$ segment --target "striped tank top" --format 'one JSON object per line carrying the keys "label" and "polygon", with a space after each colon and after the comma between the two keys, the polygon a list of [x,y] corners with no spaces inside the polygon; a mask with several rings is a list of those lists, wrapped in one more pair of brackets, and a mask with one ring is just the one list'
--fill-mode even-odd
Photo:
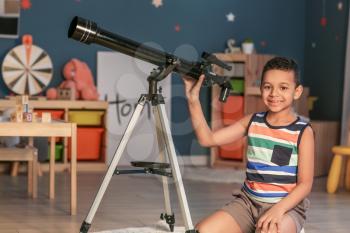
{"label": "striped tank top", "polygon": [[298,148],[303,131],[309,124],[306,120],[299,117],[292,123],[287,126],[273,126],[268,123],[266,119],[267,112],[253,114],[248,126],[247,145],[247,158],[246,179],[243,186],[243,190],[252,198],[261,202],[276,203],[286,196],[293,190],[297,182],[298,158]]}

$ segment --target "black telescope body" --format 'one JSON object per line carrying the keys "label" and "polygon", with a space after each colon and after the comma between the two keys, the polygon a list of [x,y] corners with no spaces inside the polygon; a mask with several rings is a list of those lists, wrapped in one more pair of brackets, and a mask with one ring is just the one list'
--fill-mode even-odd
{"label": "black telescope body", "polygon": [[229,82],[225,79],[211,72],[210,68],[212,64],[218,65],[230,71],[231,67],[220,61],[213,55],[206,53],[202,53],[203,62],[191,62],[151,47],[139,43],[124,37],[110,32],[98,27],[96,23],[76,16],[71,22],[68,32],[68,37],[86,44],[96,43],[100,45],[125,54],[145,61],[161,67],[165,67],[175,63],[177,64],[172,71],[198,79],[201,74],[206,74],[206,84],[212,85],[212,84],[216,83],[222,87],[220,100],[225,101],[229,93],[229,89],[231,89]]}

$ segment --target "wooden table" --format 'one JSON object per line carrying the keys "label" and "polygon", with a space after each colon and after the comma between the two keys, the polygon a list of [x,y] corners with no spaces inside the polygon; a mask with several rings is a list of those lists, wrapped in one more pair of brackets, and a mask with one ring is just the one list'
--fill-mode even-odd
{"label": "wooden table", "polygon": [[[49,113],[50,110],[57,111],[63,111],[64,113],[61,119],[67,122],[71,121],[70,120],[69,115],[70,112],[79,111],[100,111],[104,112],[102,121],[100,127],[104,128],[104,133],[101,147],[100,158],[99,160],[93,160],[81,162],[82,163],[77,162],[77,169],[84,171],[101,171],[105,172],[107,168],[107,150],[108,136],[107,130],[108,126],[107,118],[108,114],[108,102],[104,101],[70,100],[54,100],[40,99],[41,97],[38,99],[29,99],[29,105],[31,109],[32,107],[34,112],[37,110],[42,112],[48,110]],[[67,148],[68,142],[66,137],[63,141],[64,148],[63,153],[63,157],[62,162],[56,164],[55,171],[64,171],[69,169],[70,165],[70,161],[68,161],[68,157]],[[12,96],[5,99],[0,99],[0,110],[7,111],[14,108],[16,104],[15,96]],[[40,165],[41,170],[45,171],[49,171],[48,162]],[[79,124],[78,126],[77,126],[79,131]],[[1,169],[1,163],[0,166]]]}
{"label": "wooden table", "polygon": [[[54,121],[50,123],[44,123],[38,122],[34,123],[20,122],[0,122],[0,136],[13,136],[36,137],[51,137],[50,147],[50,151],[51,155],[55,155],[55,137],[71,137],[71,158],[70,162],[71,182],[71,200],[70,207],[71,215],[76,215],[77,211],[77,145],[77,141],[76,136],[77,128],[76,123],[70,123]],[[50,156],[50,163],[49,174],[50,178],[49,191],[49,198],[54,200],[55,194],[55,156]]]}

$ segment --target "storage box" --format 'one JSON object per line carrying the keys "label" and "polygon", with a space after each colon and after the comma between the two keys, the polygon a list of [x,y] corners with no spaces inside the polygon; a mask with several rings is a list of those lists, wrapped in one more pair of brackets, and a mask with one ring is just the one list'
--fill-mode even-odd
{"label": "storage box", "polygon": [[[83,127],[78,127],[77,130],[77,160],[97,160],[100,158],[101,146],[103,140],[102,135],[103,137],[104,130],[103,128]],[[69,138],[68,143],[68,159],[70,159],[71,155],[71,141]]]}
{"label": "storage box", "polygon": [[[61,144],[56,144],[55,147],[55,158],[56,162],[58,160],[62,160],[63,150],[63,145]],[[47,158],[49,161],[50,157],[50,148],[48,151],[48,156]]]}
{"label": "storage box", "polygon": [[39,118],[41,118],[43,112],[47,112],[51,113],[51,119],[56,120],[60,120],[64,119],[64,110],[60,110],[44,109],[36,109],[33,111],[37,113]]}
{"label": "storage box", "polygon": [[230,83],[232,87],[232,91],[231,92],[235,94],[243,94],[244,92],[244,79],[242,78],[234,78],[230,80]]}
{"label": "storage box", "polygon": [[102,117],[104,113],[103,111],[71,111],[68,113],[69,117],[69,121],[77,123],[78,125],[95,126],[102,125],[101,123]]}
{"label": "storage box", "polygon": [[228,125],[233,123],[242,118],[243,118],[244,114],[244,97],[242,96],[229,96],[226,102],[226,103],[223,104],[222,111],[222,117],[223,123],[224,125]]}
{"label": "storage box", "polygon": [[242,160],[244,155],[244,139],[239,139],[239,140],[227,145],[220,146],[219,149],[219,157],[225,159],[231,159]]}

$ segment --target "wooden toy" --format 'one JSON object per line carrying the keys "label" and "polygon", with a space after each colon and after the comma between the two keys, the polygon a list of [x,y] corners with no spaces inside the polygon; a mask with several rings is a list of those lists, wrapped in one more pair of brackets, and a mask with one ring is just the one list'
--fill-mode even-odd
{"label": "wooden toy", "polygon": [[50,123],[51,121],[51,113],[49,112],[44,112],[42,113],[42,117],[41,121],[44,123]]}
{"label": "wooden toy", "polygon": [[29,107],[29,96],[27,95],[21,95],[15,97],[16,99],[15,112],[12,113],[10,119],[13,122],[32,122],[33,117],[32,116],[32,112]]}
{"label": "wooden toy", "polygon": [[26,122],[32,122],[32,113],[30,112],[24,112],[23,115],[23,121]]}
{"label": "wooden toy", "polygon": [[75,100],[76,98],[75,93],[75,89],[73,88],[57,88],[57,99],[64,100]]}

